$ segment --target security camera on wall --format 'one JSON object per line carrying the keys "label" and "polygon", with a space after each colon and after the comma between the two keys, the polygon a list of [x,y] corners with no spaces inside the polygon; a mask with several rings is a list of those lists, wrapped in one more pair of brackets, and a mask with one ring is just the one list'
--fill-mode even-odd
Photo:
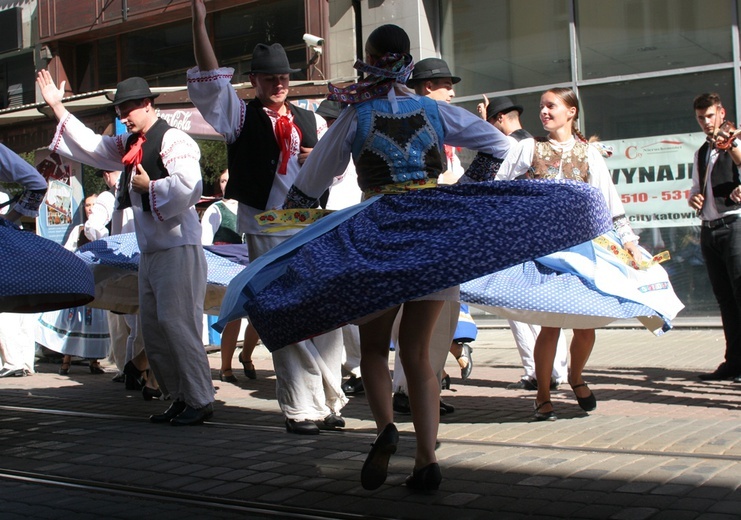
{"label": "security camera on wall", "polygon": [[306,44],[313,52],[312,56],[307,64],[308,76],[310,80],[312,75],[310,71],[317,70],[323,78],[324,76],[322,72],[315,66],[322,54],[322,47],[324,44],[324,39],[308,33],[304,33],[303,39]]}
{"label": "security camera on wall", "polygon": [[316,47],[320,47],[324,45],[324,39],[314,35],[307,33],[303,35],[303,39],[308,47],[314,47],[316,52]]}

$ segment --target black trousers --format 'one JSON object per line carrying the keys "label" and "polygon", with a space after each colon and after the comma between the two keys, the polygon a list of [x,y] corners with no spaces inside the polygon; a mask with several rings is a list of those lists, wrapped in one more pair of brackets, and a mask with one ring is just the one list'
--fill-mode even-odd
{"label": "black trousers", "polygon": [[719,304],[726,343],[725,362],[731,368],[741,373],[741,217],[728,223],[721,224],[714,228],[703,227],[701,231],[701,248],[714,294]]}

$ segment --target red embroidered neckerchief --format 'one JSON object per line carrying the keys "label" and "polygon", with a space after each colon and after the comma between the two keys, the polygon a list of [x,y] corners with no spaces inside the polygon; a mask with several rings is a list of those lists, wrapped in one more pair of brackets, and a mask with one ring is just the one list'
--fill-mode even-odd
{"label": "red embroidered neckerchief", "polygon": [[122,163],[128,167],[136,167],[136,165],[141,163],[142,159],[142,145],[146,142],[146,138],[143,134],[139,134],[138,138],[131,146],[127,152],[122,159]]}
{"label": "red embroidered neckerchief", "polygon": [[292,130],[295,128],[299,136],[299,142],[301,139],[301,134],[300,130],[292,121],[288,116],[280,116],[276,118],[275,129],[276,138],[280,147],[281,161],[277,171],[278,174],[286,175],[287,171],[287,165],[291,155]]}

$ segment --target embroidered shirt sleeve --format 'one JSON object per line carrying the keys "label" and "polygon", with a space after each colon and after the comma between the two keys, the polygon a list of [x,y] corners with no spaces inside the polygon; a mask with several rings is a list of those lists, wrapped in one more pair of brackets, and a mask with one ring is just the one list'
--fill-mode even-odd
{"label": "embroidered shirt sleeve", "polygon": [[208,71],[203,71],[195,67],[187,70],[187,85],[189,97],[204,118],[219,134],[223,135],[228,144],[233,143],[238,137],[243,127],[245,118],[245,103],[238,96],[231,83],[234,72],[234,68],[224,67]]}
{"label": "embroidered shirt sleeve", "polygon": [[163,221],[184,212],[197,203],[202,193],[202,182],[199,162],[200,152],[196,143],[186,134],[179,130],[170,128],[164,135],[160,154],[165,168],[168,173],[167,177],[150,182],[149,192],[152,215],[158,220]]}

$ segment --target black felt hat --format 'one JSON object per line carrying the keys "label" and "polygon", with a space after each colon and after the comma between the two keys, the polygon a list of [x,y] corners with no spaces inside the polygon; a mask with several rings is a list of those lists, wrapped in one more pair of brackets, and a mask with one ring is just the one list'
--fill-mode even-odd
{"label": "black felt hat", "polygon": [[325,99],[320,104],[316,110],[315,113],[321,116],[326,119],[336,119],[339,117],[341,109],[342,108],[339,102]]}
{"label": "black felt hat", "polygon": [[260,43],[255,46],[252,57],[250,74],[256,73],[275,74],[287,74],[299,72],[301,69],[290,68],[290,64],[284,48],[278,42],[271,45]]}
{"label": "black felt hat", "polygon": [[140,77],[131,77],[118,83],[115,94],[112,100],[114,107],[128,101],[149,98],[153,99],[160,95],[152,92],[146,80]]}
{"label": "black felt hat", "polygon": [[454,84],[459,82],[461,78],[453,75],[445,61],[438,58],[427,58],[415,63],[411,76],[407,82],[407,85],[410,86],[418,81],[440,78],[451,78]]}
{"label": "black felt hat", "polygon": [[498,97],[491,99],[487,108],[487,120],[497,116],[500,113],[506,113],[516,109],[521,116],[523,110],[523,106],[514,104],[509,97],[504,96],[502,97]]}

